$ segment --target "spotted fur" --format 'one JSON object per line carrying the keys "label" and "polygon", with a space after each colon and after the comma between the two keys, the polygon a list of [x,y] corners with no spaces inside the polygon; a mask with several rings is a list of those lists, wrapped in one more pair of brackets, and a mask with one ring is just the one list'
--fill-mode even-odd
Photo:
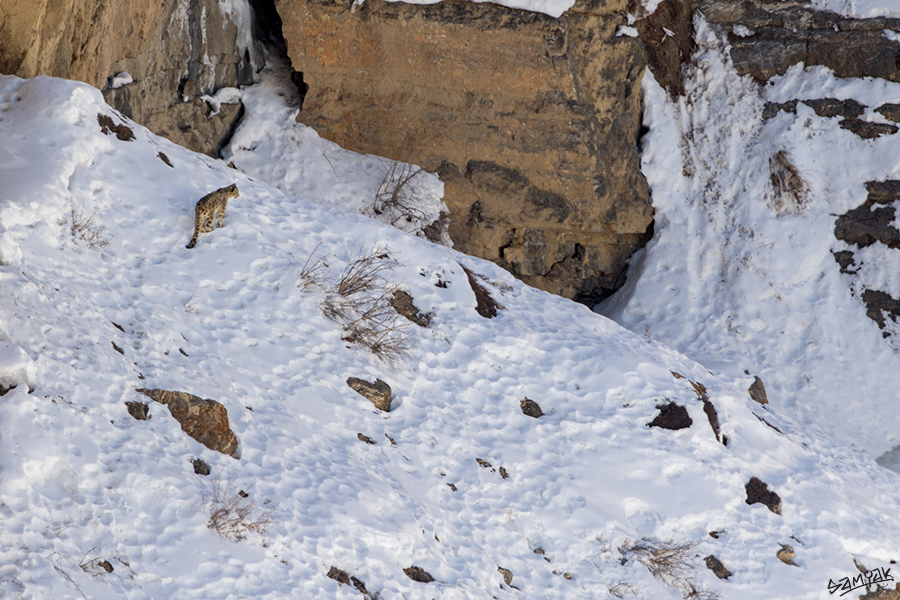
{"label": "spotted fur", "polygon": [[[195,214],[195,226],[193,236],[186,248],[193,248],[196,244],[199,234],[209,232],[222,225],[228,200],[239,196],[239,192],[235,183],[209,193],[196,203]],[[217,217],[217,223],[214,227],[213,223]]]}

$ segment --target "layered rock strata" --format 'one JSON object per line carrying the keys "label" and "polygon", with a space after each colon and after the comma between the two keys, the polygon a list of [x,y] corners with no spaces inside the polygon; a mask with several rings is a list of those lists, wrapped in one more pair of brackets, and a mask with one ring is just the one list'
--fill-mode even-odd
{"label": "layered rock strata", "polygon": [[[114,108],[157,133],[194,150],[215,156],[242,112],[238,105],[227,105],[215,116],[201,97],[223,87],[233,87],[254,82],[259,52],[249,37],[250,24],[245,22],[253,16],[249,4],[237,2],[241,9],[233,14],[225,14],[217,0],[178,0],[119,2],[80,0],[41,1],[11,0],[0,3],[0,72],[31,78],[38,75],[50,75],[83,81],[103,90],[107,100]],[[113,77],[122,72],[128,72],[134,81],[113,90],[110,86]]]}
{"label": "layered rock strata", "polygon": [[900,19],[883,17],[860,19],[846,18],[832,12],[812,9],[804,0],[788,0],[776,2],[761,0],[699,0],[698,9],[712,23],[730,28],[728,39],[735,68],[741,74],[748,74],[761,81],[783,74],[793,65],[801,62],[808,66],[821,65],[832,69],[838,77],[877,77],[893,81],[900,81],[900,42],[885,35],[885,31],[900,31]]}
{"label": "layered rock strata", "polygon": [[646,241],[652,218],[648,187],[639,169],[638,143],[641,121],[640,84],[646,62],[639,40],[616,34],[626,23],[625,0],[581,0],[559,19],[489,4],[449,0],[431,6],[369,0],[357,6],[350,0],[276,0],[289,56],[309,87],[299,119],[346,148],[416,163],[441,175],[450,212],[450,235],[459,250],[499,263],[531,285],[591,304],[622,285],[626,259]]}

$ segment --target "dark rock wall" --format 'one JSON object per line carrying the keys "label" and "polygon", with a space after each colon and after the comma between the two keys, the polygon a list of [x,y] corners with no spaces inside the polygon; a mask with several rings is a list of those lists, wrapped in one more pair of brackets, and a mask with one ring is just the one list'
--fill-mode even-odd
{"label": "dark rock wall", "polygon": [[[0,5],[0,72],[28,78],[42,74],[80,80],[104,90],[107,102],[124,114],[171,140],[195,150],[215,155],[239,116],[239,106],[226,107],[219,115],[212,116],[201,95],[211,94],[220,87],[233,87],[254,82],[259,49],[242,43],[238,23],[223,15],[218,0],[178,0],[118,2],[87,0],[34,1],[30,0],[4,0]],[[133,76],[135,82],[114,90],[108,90],[108,78],[126,70]],[[245,18],[251,14],[249,4],[240,16]]]}

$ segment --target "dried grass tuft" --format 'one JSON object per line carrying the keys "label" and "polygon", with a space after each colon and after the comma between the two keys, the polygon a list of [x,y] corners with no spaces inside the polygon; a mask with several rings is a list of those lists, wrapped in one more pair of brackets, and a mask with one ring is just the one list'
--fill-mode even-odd
{"label": "dried grass tuft", "polygon": [[773,208],[779,213],[799,213],[805,206],[809,192],[809,186],[802,174],[796,166],[790,153],[785,150],[779,150],[769,160],[770,180],[774,194],[774,203]]}
{"label": "dried grass tuft", "polygon": [[215,530],[221,537],[237,541],[241,541],[251,534],[264,534],[268,527],[274,523],[272,516],[272,510],[258,511],[247,493],[242,490],[236,490],[231,476],[223,478],[221,473],[212,480],[210,488],[203,489],[202,498],[203,511],[209,513],[208,528]]}
{"label": "dried grass tuft", "polygon": [[71,236],[75,239],[80,240],[90,248],[98,248],[102,250],[109,246],[112,236],[108,235],[106,227],[96,221],[96,212],[89,214],[85,212],[83,206],[80,208],[72,203],[69,223]]}

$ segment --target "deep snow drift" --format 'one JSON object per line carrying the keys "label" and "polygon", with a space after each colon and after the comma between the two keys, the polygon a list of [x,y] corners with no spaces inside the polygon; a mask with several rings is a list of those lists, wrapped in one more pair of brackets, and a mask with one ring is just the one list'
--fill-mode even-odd
{"label": "deep snow drift", "polygon": [[[358,598],[361,592],[326,577],[332,565],[363,581],[372,598],[391,599],[684,597],[694,589],[733,599],[825,597],[829,581],[856,574],[855,559],[869,569],[889,567],[900,546],[897,476],[790,418],[780,398],[767,408],[752,402],[746,391],[753,378],[716,376],[679,353],[561,298],[528,288],[495,266],[338,208],[343,191],[323,185],[292,197],[206,157],[188,152],[119,117],[89,86],[47,77],[26,81],[3,75],[0,91],[0,385],[13,388],[0,398],[0,596],[7,598]],[[389,275],[432,318],[430,328],[408,325],[414,347],[393,369],[361,346],[342,340],[342,328],[322,314],[329,282],[358,252],[373,248],[399,261]],[[184,434],[164,406],[150,402],[150,420],[133,420],[123,403],[146,400],[136,387],[185,391],[222,402],[241,445],[239,460],[209,450]],[[214,475],[230,480],[275,520],[266,532],[236,543],[207,528]],[[241,196],[229,202],[224,227],[201,235],[195,249],[186,250],[198,197],[234,182]],[[692,544],[685,556],[691,568],[656,580],[632,547],[641,540]],[[391,412],[381,412],[345,384],[347,377],[387,380],[395,392]],[[668,401],[683,406],[693,425],[677,431],[647,426]],[[751,477],[764,481],[783,501],[781,514],[745,502]],[[502,307],[494,319],[482,318],[462,264]],[[717,440],[692,381],[704,384],[729,445]],[[98,114],[133,130],[133,142],[102,131]],[[319,285],[304,278],[309,256],[326,258]],[[734,574],[721,582],[703,564],[713,554]],[[526,396],[540,403],[544,417],[525,416],[519,405]],[[415,565],[429,572],[435,582],[415,582],[402,571]],[[795,567],[775,558],[783,543],[793,546]],[[213,476],[194,475],[192,458],[206,460]],[[72,232],[72,213],[85,228]],[[514,574],[510,588],[500,567]]]}

